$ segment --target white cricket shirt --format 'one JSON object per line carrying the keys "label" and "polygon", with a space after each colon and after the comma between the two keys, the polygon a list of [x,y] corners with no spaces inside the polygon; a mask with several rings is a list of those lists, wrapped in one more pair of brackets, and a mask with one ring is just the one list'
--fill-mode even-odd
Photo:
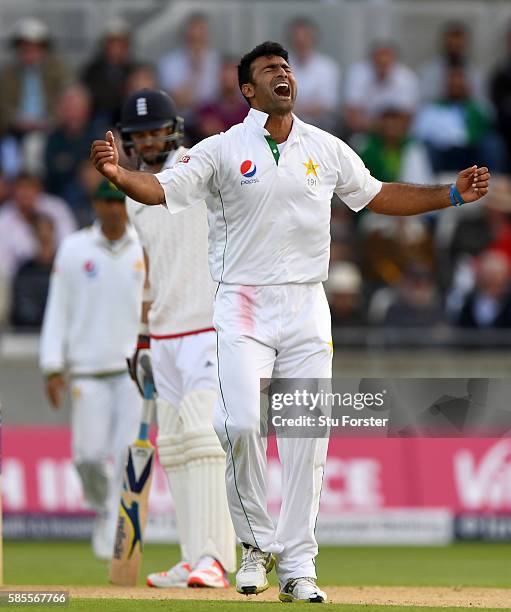
{"label": "white cricket shirt", "polygon": [[58,250],[51,279],[40,344],[40,367],[46,373],[61,372],[67,364],[71,373],[92,375],[126,370],[126,357],[131,355],[138,334],[145,271],[142,249],[134,229],[130,228],[120,240],[114,242],[108,241],[97,223],[67,237]]}
{"label": "white cricket shirt", "polygon": [[[151,290],[152,304],[148,317],[150,334],[157,338],[181,335],[212,328],[213,303],[216,286],[211,277],[208,267],[208,225],[206,203],[202,201],[177,215],[170,215],[164,206],[148,206],[141,204],[130,198],[126,198],[127,209],[129,217],[149,258],[149,279]],[[169,167],[178,159],[188,152],[182,147],[167,157],[165,167]]]}
{"label": "white cricket shirt", "polygon": [[206,199],[209,213],[209,257],[211,273],[215,281],[234,284],[255,285],[320,282],[327,279],[330,245],[330,203],[334,192],[352,209],[358,211],[367,205],[380,191],[382,183],[372,177],[357,154],[339,139],[294,117],[293,126],[278,164],[265,137],[270,135],[264,126],[268,118],[267,114],[251,109],[244,121],[225,132],[208,138],[194,147],[172,168],[155,175],[164,189],[167,207],[173,214]]}

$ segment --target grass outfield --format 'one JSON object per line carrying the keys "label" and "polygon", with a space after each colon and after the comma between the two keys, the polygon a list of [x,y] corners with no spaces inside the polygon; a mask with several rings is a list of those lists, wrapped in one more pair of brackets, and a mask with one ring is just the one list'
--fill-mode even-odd
{"label": "grass outfield", "polygon": [[[509,588],[511,581],[511,544],[492,544],[464,543],[445,547],[322,547],[317,560],[319,584],[358,587],[380,586],[385,587],[476,587]],[[107,563],[95,560],[87,542],[8,542],[4,544],[4,580],[6,585],[67,585],[99,587],[107,585]],[[247,611],[262,612],[275,608],[279,603],[267,603],[251,599],[247,601],[174,601],[149,600],[79,599],[73,598],[69,610],[120,610],[124,612],[167,609],[178,612],[195,612],[225,610],[229,612]],[[141,576],[151,571],[166,569],[178,560],[178,550],[176,546],[153,545],[148,544],[145,551]],[[425,610],[432,612],[438,610],[473,610],[472,605],[462,608],[402,606],[351,605],[331,604],[326,609],[342,612]],[[271,572],[271,581],[275,585],[275,573]],[[511,593],[507,610],[511,609]],[[493,609],[478,607],[479,611]],[[47,607],[37,606],[38,611]]]}
{"label": "grass outfield", "polygon": [[[319,584],[361,586],[442,586],[511,587],[511,544],[469,543],[459,543],[446,547],[321,547],[317,560]],[[4,580],[6,584],[32,584],[107,585],[107,563],[96,560],[93,556],[89,544],[85,542],[8,542],[4,542]],[[178,550],[177,546],[154,545],[148,544],[144,553],[140,584],[144,584],[143,576],[151,571],[166,569],[178,561]],[[270,575],[272,583],[276,584],[274,571]]]}

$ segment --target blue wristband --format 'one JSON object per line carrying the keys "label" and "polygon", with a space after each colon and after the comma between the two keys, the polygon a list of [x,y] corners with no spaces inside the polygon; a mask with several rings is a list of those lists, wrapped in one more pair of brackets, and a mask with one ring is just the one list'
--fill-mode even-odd
{"label": "blue wristband", "polygon": [[450,188],[449,197],[450,197],[451,205],[455,207],[459,207],[463,205],[465,203],[455,184],[452,184]]}

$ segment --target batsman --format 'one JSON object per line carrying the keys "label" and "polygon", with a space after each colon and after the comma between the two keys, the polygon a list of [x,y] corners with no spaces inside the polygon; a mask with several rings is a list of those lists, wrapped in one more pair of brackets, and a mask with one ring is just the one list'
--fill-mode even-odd
{"label": "batsman", "polygon": [[332,361],[331,321],[322,283],[327,277],[330,241],[330,205],[334,192],[355,212],[367,207],[374,213],[393,215],[411,215],[476,201],[487,192],[489,176],[487,168],[470,167],[459,174],[455,184],[433,187],[381,182],[371,176],[358,156],[341,140],[302,121],[292,113],[298,88],[285,49],[278,43],[266,41],[241,58],[238,68],[239,86],[251,109],[244,122],[193,147],[175,166],[155,175],[129,171],[119,166],[117,149],[111,133],[93,143],[91,157],[98,170],[134,199],[149,205],[164,204],[170,213],[179,213],[207,198],[209,213],[210,270],[218,285],[214,307],[220,392],[215,412],[215,428],[227,455],[226,486],[232,520],[243,547],[243,557],[235,582],[240,594],[259,593],[268,587],[267,573],[276,559],[281,601],[324,603],[328,596],[316,585],[315,559],[318,549],[314,533],[327,450],[326,438],[277,438],[282,469],[282,505],[276,526],[266,510],[266,441],[260,434],[260,378],[330,378]]}
{"label": "batsman", "polygon": [[[215,285],[208,271],[207,236],[207,208],[204,201],[178,215],[171,215],[162,207],[148,207],[126,197],[127,212],[142,244],[146,260],[147,279],[137,350],[130,361],[130,371],[142,394],[144,377],[143,358],[151,358],[157,392],[158,450],[160,462],[166,472],[173,499],[182,559],[168,570],[152,573],[147,578],[148,585],[154,587],[199,587],[222,588],[228,586],[226,574],[235,570],[235,534],[229,514],[224,483],[225,455],[212,426],[213,410],[218,394],[216,355],[216,336],[212,322]],[[123,148],[128,156],[142,171],[153,174],[169,168],[188,152],[182,145],[184,124],[169,96],[162,91],[145,89],[131,95],[122,107],[120,129]]]}

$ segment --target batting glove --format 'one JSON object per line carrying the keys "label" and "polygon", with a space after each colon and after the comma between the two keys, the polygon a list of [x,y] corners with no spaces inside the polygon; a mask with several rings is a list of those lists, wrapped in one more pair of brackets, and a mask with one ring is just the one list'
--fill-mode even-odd
{"label": "batting glove", "polygon": [[151,364],[150,345],[150,335],[140,334],[138,337],[136,349],[131,358],[127,359],[129,373],[132,379],[135,383],[142,397],[144,397],[144,381],[150,380],[154,387],[154,382]]}

